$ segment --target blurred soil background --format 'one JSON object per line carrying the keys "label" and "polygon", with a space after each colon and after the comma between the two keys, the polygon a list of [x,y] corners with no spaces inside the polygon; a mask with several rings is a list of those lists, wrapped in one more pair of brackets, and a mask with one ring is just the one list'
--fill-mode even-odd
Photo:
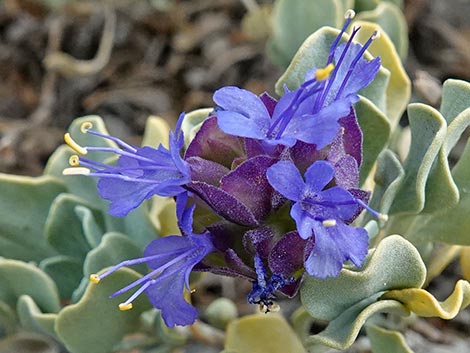
{"label": "blurred soil background", "polygon": [[[214,90],[225,85],[236,85],[256,92],[271,91],[274,83],[283,71],[270,62],[266,55],[264,39],[252,40],[242,31],[242,19],[251,6],[272,3],[272,1],[210,0],[120,0],[91,2],[64,0],[2,0],[0,7],[0,172],[35,176],[40,174],[48,157],[61,142],[63,133],[74,118],[90,114],[98,114],[104,118],[110,133],[137,144],[149,114],[159,115],[172,122],[180,112],[213,105],[211,98]],[[410,32],[410,55],[405,65],[411,78],[415,80],[418,99],[436,105],[439,101],[439,83],[451,76],[470,80],[470,0],[410,0],[406,2],[405,12]]]}
{"label": "blurred soil background", "polygon": [[[212,106],[212,92],[221,86],[234,85],[260,93],[266,91],[273,93],[273,85],[283,71],[270,62],[265,51],[265,38],[251,39],[242,31],[242,19],[255,1],[227,0],[120,0],[91,2],[58,0],[3,0],[0,4],[0,172],[34,176],[40,175],[49,156],[62,142],[63,133],[74,118],[91,114],[103,116],[110,133],[138,145],[148,115],[158,115],[173,123],[180,112]],[[407,0],[405,14],[409,26],[410,50],[405,66],[414,84],[414,99],[436,106],[440,105],[440,83],[449,77],[470,80],[470,0]],[[434,348],[426,348],[426,352],[469,352],[470,314],[468,308],[450,323],[439,320],[420,322],[407,338],[414,347],[426,347],[423,342],[435,342]],[[445,298],[452,290],[458,271],[452,267],[430,287],[439,299]],[[467,339],[467,346],[448,348],[454,334]],[[216,294],[222,290],[218,284],[208,284]],[[256,0],[259,5],[273,2]]]}

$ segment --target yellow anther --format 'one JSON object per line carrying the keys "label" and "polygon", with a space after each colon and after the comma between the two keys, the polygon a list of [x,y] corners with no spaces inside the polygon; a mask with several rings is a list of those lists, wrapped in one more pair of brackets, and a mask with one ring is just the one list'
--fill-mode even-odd
{"label": "yellow anther", "polygon": [[133,307],[132,303],[127,303],[129,304],[124,303],[120,303],[122,304],[119,304],[119,309],[122,311],[126,311],[132,309]]}
{"label": "yellow anther", "polygon": [[72,155],[71,157],[70,155],[69,161],[69,165],[73,167],[78,167],[80,163],[79,156],[77,155]]}
{"label": "yellow anther", "polygon": [[348,9],[345,13],[344,18],[347,19],[352,19],[354,18],[356,14],[354,10],[352,9]]}
{"label": "yellow anther", "polygon": [[87,133],[87,131],[93,128],[93,123],[89,121],[85,121],[87,122],[82,123],[80,129],[82,133]]}
{"label": "yellow anther", "polygon": [[91,274],[89,277],[90,282],[95,283],[95,284],[99,283],[101,279],[100,279],[98,275],[94,274]]}
{"label": "yellow anther", "polygon": [[328,78],[333,70],[334,70],[334,65],[335,64],[331,63],[324,68],[316,70],[315,75],[315,76],[318,81],[322,81]]}
{"label": "yellow anther", "polygon": [[190,290],[191,295],[192,294],[196,292],[198,290],[194,288]]}
{"label": "yellow anther", "polygon": [[83,167],[74,167],[72,168],[67,168],[62,171],[62,174],[67,176],[68,175],[87,175],[91,173],[91,170],[87,168]]}
{"label": "yellow anther", "polygon": [[336,226],[337,223],[335,219],[327,219],[322,222],[322,225],[325,227],[331,227]]}
{"label": "yellow anther", "polygon": [[76,152],[83,155],[87,154],[87,150],[83,147],[78,144],[78,143],[74,141],[69,133],[66,133],[64,136],[64,140],[66,144],[70,147]]}

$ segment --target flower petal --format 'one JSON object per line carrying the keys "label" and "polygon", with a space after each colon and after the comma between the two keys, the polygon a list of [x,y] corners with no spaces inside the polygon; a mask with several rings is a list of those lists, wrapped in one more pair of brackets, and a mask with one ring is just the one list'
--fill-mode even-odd
{"label": "flower petal", "polygon": [[186,160],[190,166],[191,174],[191,180],[196,181],[201,181],[215,186],[219,186],[221,181],[222,177],[230,172],[230,170],[224,166],[218,163],[198,157],[191,157]]}
{"label": "flower petal", "polygon": [[[185,280],[187,275],[186,271],[190,271],[192,269],[186,269],[188,270],[178,272],[172,276],[169,276],[161,280],[157,279],[154,284],[147,288],[145,292],[148,296],[150,301],[154,307],[161,310],[162,317],[168,327],[173,327],[176,325],[190,325],[196,320],[198,313],[194,307],[184,300],[183,295],[185,284]],[[161,274],[164,275],[165,271]]]}
{"label": "flower petal", "polygon": [[222,178],[221,183],[221,188],[235,197],[248,207],[257,219],[261,220],[267,216],[271,209],[271,201],[273,190],[266,177],[266,170],[274,164],[276,160],[267,156],[257,156],[246,161],[241,164],[234,170]]}
{"label": "flower petal", "polygon": [[339,222],[336,226],[325,228],[319,223],[315,225],[315,244],[309,256],[305,262],[305,269],[310,275],[321,278],[334,277],[338,275],[342,268],[344,261],[351,260],[357,267],[361,266],[367,254],[368,244],[368,237],[367,233],[364,229],[351,227]]}
{"label": "flower petal", "polygon": [[349,113],[352,103],[355,103],[349,99],[343,99],[341,100],[336,100],[316,113],[311,115],[303,115],[297,118],[293,119],[286,129],[284,136],[292,137],[307,143],[317,145],[317,149],[321,149],[332,142],[340,127],[338,120]]}
{"label": "flower petal", "polygon": [[358,207],[357,203],[354,200],[353,196],[349,192],[338,186],[333,187],[328,189],[321,192],[320,195],[321,199],[330,202],[336,206],[331,210],[332,218],[339,218],[344,221],[350,219],[355,213]]}
{"label": "flower petal", "polygon": [[291,200],[296,201],[300,200],[302,192],[305,186],[304,181],[299,171],[296,167],[292,162],[284,161],[280,161],[267,169],[266,175],[268,180],[272,187],[280,193],[287,198]]}
{"label": "flower petal", "polygon": [[290,278],[292,276],[303,267],[303,252],[307,242],[299,236],[298,232],[294,231],[286,234],[274,245],[269,255],[268,263],[271,270],[274,273],[282,275],[286,278]]}
{"label": "flower petal", "polygon": [[315,224],[320,222],[312,218],[309,213],[304,210],[302,206],[301,202],[296,202],[292,207],[290,213],[291,217],[295,220],[298,232],[301,238],[306,239],[310,238],[313,234],[313,229]]}
{"label": "flower petal", "polygon": [[253,213],[246,205],[229,193],[221,189],[205,183],[203,182],[193,181],[187,184],[187,188],[198,196],[220,216],[230,221],[241,225],[252,226],[258,225],[258,221]]}
{"label": "flower petal", "polygon": [[359,181],[359,170],[356,159],[350,155],[345,155],[336,163],[334,167],[335,171],[335,181],[337,185],[345,189],[357,188]]}
{"label": "flower petal", "polygon": [[218,163],[230,169],[233,160],[244,155],[244,145],[242,139],[225,133],[220,129],[217,123],[217,118],[214,116],[206,119],[203,123],[188,147],[185,154],[185,159],[188,159],[192,157],[198,157]]}
{"label": "flower petal", "polygon": [[227,86],[216,91],[213,96],[213,99],[216,104],[225,111],[237,113],[256,122],[262,122],[263,125],[266,120],[269,124],[269,113],[263,101],[255,94],[247,90],[232,86]]}
{"label": "flower petal", "polygon": [[268,122],[260,122],[256,120],[252,119],[236,112],[228,111],[217,111],[217,118],[218,124],[221,130],[230,135],[251,138],[260,139],[264,139],[266,132],[268,129]]}
{"label": "flower petal", "polygon": [[317,161],[309,167],[305,173],[306,184],[307,184],[309,189],[316,192],[320,192],[331,181],[333,177],[335,172],[333,166],[329,162],[325,161]]}

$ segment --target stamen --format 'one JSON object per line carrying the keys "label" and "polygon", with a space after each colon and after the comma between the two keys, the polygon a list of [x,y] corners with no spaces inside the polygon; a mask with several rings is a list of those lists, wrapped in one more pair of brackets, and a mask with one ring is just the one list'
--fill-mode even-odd
{"label": "stamen", "polygon": [[[110,297],[114,297],[123,293],[150,279],[154,276],[158,274],[163,272],[163,271],[184,258],[191,254],[195,249],[191,249],[187,251],[171,260],[160,267],[152,271],[144,276],[112,294]],[[157,277],[161,279],[175,272],[180,271],[179,267],[166,273],[162,276]],[[108,271],[99,277],[103,278],[105,274],[108,275]]]}
{"label": "stamen", "polygon": [[80,128],[81,132],[85,134],[85,133],[89,132],[87,131],[93,128],[93,126],[92,122],[88,121],[87,121],[83,123],[82,123]]}
{"label": "stamen", "polygon": [[267,136],[271,136],[278,125],[281,124],[275,138],[279,139],[293,116],[294,112],[305,99],[317,92],[320,91],[319,86],[319,81],[315,78],[308,81],[304,82],[298,90],[291,103],[277,118],[271,125],[267,133]]}
{"label": "stamen", "polygon": [[387,222],[389,218],[390,217],[386,214],[384,214],[380,213],[378,216],[378,218],[380,221]]}
{"label": "stamen", "polygon": [[[114,153],[120,155],[131,157],[131,158],[154,164],[158,161],[138,155],[133,152],[128,152],[117,148],[109,147],[87,147],[86,151],[90,151],[109,152]],[[88,132],[91,133],[91,130]],[[105,136],[107,135],[102,135]]]}
{"label": "stamen", "polygon": [[100,282],[101,278],[96,274],[91,274],[89,277],[90,282],[97,284]]}
{"label": "stamen", "polygon": [[335,67],[333,63],[330,63],[324,68],[316,70],[315,75],[315,76],[318,81],[322,81],[328,78],[333,70],[334,70],[334,66]]}
{"label": "stamen", "polygon": [[133,308],[133,304],[131,303],[120,303],[119,305],[119,309],[122,311],[126,311],[131,309]]}
{"label": "stamen", "polygon": [[132,309],[133,306],[132,303],[137,297],[145,291],[148,287],[156,282],[155,280],[150,280],[143,285],[124,302],[120,304],[119,303],[119,308],[121,311],[126,310]]}
{"label": "stamen", "polygon": [[90,282],[97,283],[104,278],[108,276],[119,269],[123,267],[139,264],[157,259],[167,257],[173,256],[179,254],[186,249],[180,249],[178,250],[164,253],[135,259],[130,260],[126,260],[114,266],[102,274],[100,275],[94,274],[90,275]]}
{"label": "stamen", "polygon": [[351,45],[354,38],[360,29],[360,27],[354,27],[352,32],[348,40],[334,69],[331,75],[327,85],[322,94],[319,94],[315,103],[314,110],[315,112],[322,108],[329,91],[332,86],[336,76],[349,48]]}
{"label": "stamen", "polygon": [[85,158],[80,158],[79,161],[82,166],[92,169],[96,171],[102,171],[98,168],[103,168],[103,170],[107,170],[108,171],[112,169],[114,167],[97,161],[90,160]]}
{"label": "stamen", "polygon": [[[137,149],[128,144],[122,140],[116,137],[103,134],[93,130],[82,130],[82,132],[85,131],[85,133],[86,133],[100,137],[114,142],[121,147],[129,152],[133,153],[137,153]],[[85,123],[81,125],[83,126]]]}
{"label": "stamen", "polygon": [[348,9],[345,13],[344,17],[346,20],[351,19],[353,19],[354,18],[356,14],[354,10],[352,9]]}
{"label": "stamen", "polygon": [[[86,175],[94,177],[113,179],[118,179],[130,182],[143,183],[151,184],[155,184],[157,183],[155,179],[149,179],[133,177],[128,176],[119,174],[113,174],[106,172],[92,172],[88,169],[88,174],[78,173],[76,174],[82,175]],[[73,173],[65,174],[64,173],[67,170],[64,170],[63,175],[74,175]],[[69,169],[79,169],[77,168],[66,168]],[[88,168],[80,168],[82,169],[86,169]]]}
{"label": "stamen", "polygon": [[81,167],[74,167],[72,168],[67,168],[63,170],[62,174],[66,176],[69,175],[89,175],[91,174],[91,170],[87,168]]}
{"label": "stamen", "polygon": [[329,56],[327,60],[327,64],[331,63],[332,62],[334,57],[334,53],[343,35],[349,26],[352,20],[355,16],[355,11],[351,9],[348,9],[345,13],[344,17],[346,21],[345,22],[339,34],[335,39],[331,46],[330,47],[330,51]]}
{"label": "stamen", "polygon": [[73,167],[78,167],[80,164],[80,160],[78,155],[72,155],[71,157],[70,155],[69,161],[69,165]]}
{"label": "stamen", "polygon": [[337,223],[335,219],[327,219],[322,222],[322,225],[325,227],[332,227],[336,226]]}
{"label": "stamen", "polygon": [[359,199],[355,199],[355,201],[370,213],[374,216],[378,218],[380,220],[384,222],[388,221],[388,215],[380,213],[376,211],[367,205],[366,203]]}
{"label": "stamen", "polygon": [[73,140],[69,132],[64,135],[64,140],[66,144],[70,147],[76,152],[84,155],[88,153],[87,149],[81,146],[76,142]]}
{"label": "stamen", "polygon": [[374,40],[380,37],[380,32],[375,30],[368,40],[362,47],[361,49],[352,62],[344,79],[337,93],[335,98],[341,97],[340,96],[346,85],[351,76],[354,69],[358,62],[363,56],[365,52]]}

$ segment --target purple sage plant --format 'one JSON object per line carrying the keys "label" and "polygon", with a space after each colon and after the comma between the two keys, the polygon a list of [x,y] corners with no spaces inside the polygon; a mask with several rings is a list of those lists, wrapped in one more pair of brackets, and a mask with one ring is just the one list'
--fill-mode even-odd
{"label": "purple sage plant", "polygon": [[183,236],[168,236],[154,240],[146,247],[143,258],[125,261],[101,274],[91,275],[91,281],[97,283],[121,267],[146,262],[152,271],[115,293],[111,297],[139,287],[119,308],[125,310],[132,308],[132,301],[142,293],[146,293],[153,305],[160,310],[167,326],[192,324],[197,319],[197,310],[183,298],[184,288],[189,289],[189,275],[192,270],[246,278],[254,284],[247,301],[260,305],[267,311],[272,310],[278,292],[290,297],[295,296],[304,276],[324,278],[337,276],[347,260],[359,267],[363,264],[368,248],[368,235],[365,229],[350,225],[365,208],[378,218],[386,218],[367,206],[369,193],[358,188],[362,151],[362,133],[356,119],[353,104],[359,99],[358,92],[372,81],[380,67],[380,57],[367,62],[363,55],[376,34],[363,45],[352,42],[359,28],[354,29],[347,43],[339,44],[341,38],[351,21],[351,15],[330,49],[329,57],[323,68],[313,68],[307,73],[304,83],[294,90],[285,89],[285,93],[278,101],[265,93],[259,96],[238,87],[223,87],[214,93],[215,107],[185,150],[181,126],[185,114],[180,115],[175,131],[169,134],[169,148],[133,147],[114,137],[98,133],[85,123],[82,132],[114,141],[120,148],[81,147],[67,133],[65,140],[77,153],[84,155],[89,151],[100,151],[119,155],[117,165],[109,165],[76,156],[71,159],[72,168],[67,168],[63,174],[83,174],[99,178],[98,191],[101,197],[110,201],[109,213],[123,217],[153,195],[175,198],[178,223]]}

